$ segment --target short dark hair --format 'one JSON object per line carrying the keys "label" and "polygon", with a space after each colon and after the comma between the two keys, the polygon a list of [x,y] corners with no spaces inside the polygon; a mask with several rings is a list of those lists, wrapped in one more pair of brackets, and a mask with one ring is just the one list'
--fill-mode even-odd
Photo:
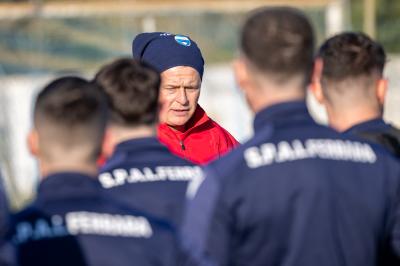
{"label": "short dark hair", "polygon": [[349,78],[357,77],[365,75],[367,76],[375,72],[382,75],[386,59],[386,55],[384,49],[379,43],[374,41],[364,33],[356,32],[345,32],[332,37],[325,41],[320,48],[318,52],[317,57],[321,58],[323,62],[323,70],[322,77],[334,81],[340,81]]}
{"label": "short dark hair", "polygon": [[274,7],[272,8],[262,8],[255,11],[249,16],[244,25],[242,30],[240,47],[242,51],[254,66],[260,70],[268,73],[275,74],[283,81],[292,76],[300,74],[305,76],[305,82],[309,81],[313,65],[314,47],[314,35],[312,26],[305,15],[299,10],[287,7]]}
{"label": "short dark hair", "polygon": [[111,123],[126,126],[151,125],[157,122],[158,112],[158,97],[161,80],[160,75],[156,70],[146,63],[130,58],[120,58],[102,67],[95,77],[95,81],[102,88],[109,99],[109,104],[111,113],[110,118]]}
{"label": "short dark hair", "polygon": [[107,102],[105,96],[96,85],[82,78],[73,76],[67,76],[55,80],[48,84],[37,96],[34,108],[34,125],[38,132],[43,135],[43,143],[47,143],[46,147],[52,147],[55,143],[59,146],[62,146],[64,150],[73,149],[83,145],[91,147],[89,152],[86,156],[91,160],[95,161],[100,154],[107,118]]}

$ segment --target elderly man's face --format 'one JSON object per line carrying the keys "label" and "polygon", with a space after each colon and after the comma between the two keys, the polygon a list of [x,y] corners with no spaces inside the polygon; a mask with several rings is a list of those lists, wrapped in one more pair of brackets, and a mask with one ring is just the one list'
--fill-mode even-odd
{"label": "elderly man's face", "polygon": [[160,91],[160,101],[161,105],[160,118],[160,122],[165,123],[174,128],[179,130],[183,130],[185,125],[195,112],[200,93],[201,80],[198,72],[194,68],[186,66],[178,66],[169,69],[161,73],[161,79],[162,79]]}

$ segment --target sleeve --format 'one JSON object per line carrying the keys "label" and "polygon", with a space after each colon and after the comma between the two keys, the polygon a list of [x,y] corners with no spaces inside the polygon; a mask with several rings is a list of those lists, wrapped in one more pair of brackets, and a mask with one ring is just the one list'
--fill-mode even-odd
{"label": "sleeve", "polygon": [[221,193],[221,179],[218,178],[210,166],[205,169],[205,178],[193,198],[188,200],[183,226],[181,230],[181,237],[183,249],[189,255],[186,257],[190,258],[185,265],[228,265],[228,255],[230,240],[229,227],[230,229],[230,220],[228,214],[228,208],[226,204],[223,204],[223,197]]}

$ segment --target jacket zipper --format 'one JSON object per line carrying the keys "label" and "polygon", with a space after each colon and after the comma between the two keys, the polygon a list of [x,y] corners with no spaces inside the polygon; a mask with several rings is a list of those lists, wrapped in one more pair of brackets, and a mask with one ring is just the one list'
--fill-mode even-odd
{"label": "jacket zipper", "polygon": [[186,148],[183,142],[183,140],[179,140],[180,145],[182,150],[186,150]]}

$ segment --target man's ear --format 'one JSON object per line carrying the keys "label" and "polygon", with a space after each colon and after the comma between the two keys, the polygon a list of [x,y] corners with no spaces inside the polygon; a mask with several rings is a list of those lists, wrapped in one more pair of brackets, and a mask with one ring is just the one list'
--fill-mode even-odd
{"label": "man's ear", "polygon": [[382,78],[377,81],[376,93],[377,99],[378,97],[379,104],[383,106],[385,101],[386,96],[388,88],[388,80],[384,78]]}
{"label": "man's ear", "polygon": [[236,81],[240,88],[245,94],[249,85],[249,76],[247,67],[245,63],[242,58],[238,58],[234,60],[233,65],[234,73]]}
{"label": "man's ear", "polygon": [[323,62],[321,58],[317,58],[314,62],[314,65],[310,87],[311,92],[312,92],[316,99],[320,104],[324,104],[324,100],[325,100],[321,84],[322,73],[323,69]]}
{"label": "man's ear", "polygon": [[28,133],[27,140],[27,145],[30,152],[34,157],[38,157],[39,155],[39,140],[37,131],[34,129],[30,129],[32,130]]}
{"label": "man's ear", "polygon": [[113,154],[114,148],[114,142],[112,136],[111,130],[108,127],[105,132],[102,144],[102,152],[101,157],[105,159],[109,158]]}

